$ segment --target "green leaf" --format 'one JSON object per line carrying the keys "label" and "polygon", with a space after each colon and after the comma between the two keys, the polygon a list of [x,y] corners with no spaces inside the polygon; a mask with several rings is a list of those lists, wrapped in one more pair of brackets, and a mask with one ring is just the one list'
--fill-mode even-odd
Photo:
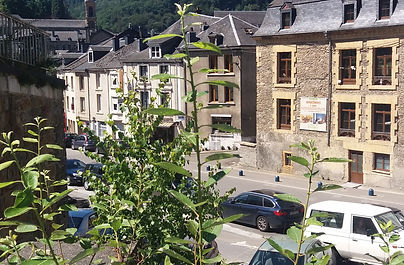
{"label": "green leaf", "polygon": [[100,251],[103,248],[89,248],[91,249],[86,249],[83,251],[79,253],[74,257],[70,260],[69,264],[73,264],[78,262],[79,261]]}
{"label": "green leaf", "polygon": [[388,253],[389,252],[389,248],[386,246],[381,246],[379,245],[380,248],[383,252]]}
{"label": "green leaf", "polygon": [[202,238],[207,242],[211,242],[217,238],[221,232],[223,228],[223,226],[222,224],[218,225],[214,225],[216,221],[211,219],[204,222],[203,224],[206,228],[203,229],[202,234]]}
{"label": "green leaf", "polygon": [[74,190],[70,189],[68,190],[66,190],[60,193],[56,196],[45,206],[41,212],[41,214],[47,209],[65,197]]}
{"label": "green leaf", "polygon": [[56,230],[62,227],[63,225],[58,224],[54,223],[52,223],[52,227],[55,231]]}
{"label": "green leaf", "polygon": [[11,148],[7,147],[5,147],[2,152],[1,155],[2,158],[7,152],[11,152]]}
{"label": "green leaf", "polygon": [[313,216],[311,217],[306,220],[306,224],[308,225],[312,225],[323,226],[323,223],[317,220],[316,217]]}
{"label": "green leaf", "polygon": [[192,241],[179,238],[173,237],[169,237],[165,239],[165,242],[169,243],[182,244],[194,244],[194,242]]}
{"label": "green leaf", "polygon": [[326,184],[328,185],[323,185],[319,187],[318,187],[312,192],[320,191],[324,191],[338,189],[343,188],[342,186],[333,184]]}
{"label": "green leaf", "polygon": [[51,240],[62,240],[66,238],[71,235],[67,232],[62,230],[54,230],[51,234]]}
{"label": "green leaf", "polygon": [[192,264],[192,262],[190,261],[185,257],[170,249],[164,248],[160,249],[162,252],[174,258],[184,262],[188,264]]}
{"label": "green leaf", "polygon": [[343,158],[339,158],[332,157],[328,158],[325,158],[318,162],[330,162],[339,163],[348,162],[352,162],[352,160]]}
{"label": "green leaf", "polygon": [[38,137],[39,135],[35,132],[31,130],[26,131],[33,136]]}
{"label": "green leaf", "polygon": [[25,152],[30,153],[36,156],[38,154],[30,150],[22,148],[16,148],[12,151],[17,152]]}
{"label": "green leaf", "polygon": [[276,242],[270,238],[268,238],[266,239],[269,244],[276,250],[280,253],[284,253],[284,249]]}
{"label": "green leaf", "polygon": [[308,167],[309,163],[308,162],[305,158],[301,157],[293,156],[289,156],[289,159],[292,160],[292,161],[297,163],[306,167]]}
{"label": "green leaf", "polygon": [[167,255],[165,258],[164,265],[173,265],[171,262],[170,257]]}
{"label": "green leaf", "polygon": [[206,264],[213,264],[220,263],[223,259],[223,258],[219,253],[216,257],[208,259],[202,259],[202,262]]}
{"label": "green leaf", "polygon": [[51,259],[30,259],[21,262],[20,265],[53,265],[56,263]]}
{"label": "green leaf", "polygon": [[195,57],[190,60],[190,64],[192,65],[199,61],[199,57]]}
{"label": "green leaf", "polygon": [[224,132],[235,133],[241,133],[241,130],[231,126],[232,125],[224,124],[210,124],[212,125],[207,125],[215,129],[217,129]]}
{"label": "green leaf", "polygon": [[192,132],[182,131],[181,132],[181,136],[182,136],[190,143],[194,146],[196,146],[197,142],[196,141],[196,136],[197,134]]}
{"label": "green leaf", "polygon": [[327,245],[318,247],[314,247],[310,248],[307,252],[306,250],[306,254],[313,254],[326,251],[327,250],[334,246],[333,244],[329,244]]}
{"label": "green leaf", "polygon": [[33,167],[44,162],[54,162],[61,161],[54,156],[55,155],[47,154],[43,154],[38,156],[37,156],[30,160],[26,165],[27,169],[29,167]]}
{"label": "green leaf", "polygon": [[44,127],[40,129],[40,131],[51,130],[55,128],[53,127],[52,127],[46,126],[48,127]]}
{"label": "green leaf", "polygon": [[38,143],[38,140],[37,139],[25,137],[24,139],[23,137],[23,141],[31,143]]}
{"label": "green leaf", "polygon": [[38,184],[39,172],[30,170],[31,171],[26,171],[22,174],[22,178],[23,182],[25,188],[28,188],[33,190],[37,188]]}
{"label": "green leaf", "polygon": [[11,144],[11,146],[19,145],[20,143],[20,141],[18,140],[14,140]]}
{"label": "green leaf", "polygon": [[218,172],[207,180],[204,184],[205,189],[206,188],[214,184],[225,176],[230,173],[231,169],[225,169],[223,170]]}
{"label": "green leaf", "polygon": [[296,196],[289,194],[275,194],[275,196],[281,200],[291,202],[302,204],[302,203]]}
{"label": "green leaf", "polygon": [[28,189],[24,189],[26,190],[20,191],[18,192],[16,196],[15,202],[13,207],[15,208],[19,208],[26,207],[30,206],[34,200],[34,198],[32,190]]}
{"label": "green leaf", "polygon": [[239,88],[239,85],[235,83],[227,81],[219,80],[212,80],[214,81],[210,81],[199,83],[201,84],[205,84],[221,86],[229,87],[234,88]]}
{"label": "green leaf", "polygon": [[164,169],[168,170],[168,171],[176,173],[190,177],[192,176],[190,172],[183,168],[175,164],[168,162],[161,162],[153,164]]}
{"label": "green leaf", "polygon": [[15,221],[0,221],[0,226],[12,226],[19,225],[22,223]]}
{"label": "green leaf", "polygon": [[170,116],[185,115],[184,113],[175,109],[165,108],[149,108],[151,109],[146,109],[145,112],[152,115],[165,116]]}
{"label": "green leaf", "polygon": [[8,219],[16,217],[21,215],[33,209],[32,207],[20,207],[22,208],[8,207],[4,212],[4,216]]}
{"label": "green leaf", "polygon": [[227,69],[213,69],[207,68],[203,68],[199,70],[199,73],[222,73],[224,72],[225,73],[230,71]]}
{"label": "green leaf", "polygon": [[194,220],[188,220],[188,223],[187,221],[186,226],[189,232],[195,237],[197,235],[198,227],[198,223]]}
{"label": "green leaf", "polygon": [[164,57],[168,59],[179,59],[187,57],[187,55],[183,53],[178,53],[174,54],[165,54]]}
{"label": "green leaf", "polygon": [[44,219],[45,219],[49,221],[53,221],[53,217],[60,214],[59,212],[55,212],[51,213],[48,213],[43,215]]}
{"label": "green leaf", "polygon": [[235,157],[240,158],[240,155],[236,154],[226,153],[217,153],[209,156],[205,159],[205,163],[208,162],[212,161],[216,161],[224,159],[233,158]]}
{"label": "green leaf", "polygon": [[302,231],[301,229],[300,229],[295,226],[291,226],[287,231],[287,233],[288,237],[297,243],[299,242],[301,237]]}
{"label": "green leaf", "polygon": [[61,211],[77,211],[78,209],[75,205],[71,204],[67,204],[60,206],[58,210]]}
{"label": "green leaf", "polygon": [[169,79],[182,79],[184,78],[175,75],[167,74],[156,74],[151,77],[152,80],[160,80],[167,81]]}
{"label": "green leaf", "polygon": [[28,224],[21,224],[16,227],[15,232],[22,233],[33,232],[38,230],[38,227],[36,225]]}
{"label": "green leaf", "polygon": [[116,220],[115,220],[111,223],[111,227],[116,231],[118,231],[120,228],[122,224],[122,221],[118,219]]}
{"label": "green leaf", "polygon": [[186,206],[195,212],[196,211],[196,207],[194,203],[191,200],[191,199],[186,196],[185,195],[174,190],[170,190],[169,192],[178,200]]}
{"label": "green leaf", "polygon": [[184,37],[182,35],[174,34],[159,34],[161,35],[157,35],[149,38],[147,38],[142,42],[147,42],[151,40],[155,40],[165,38],[179,37],[182,38]]}
{"label": "green leaf", "polygon": [[291,251],[287,249],[284,249],[283,255],[284,255],[290,259],[291,260],[295,260],[295,254]]}
{"label": "green leaf", "polygon": [[237,220],[246,214],[237,214],[228,217],[224,219],[222,219],[214,220],[213,224],[210,219],[209,222],[205,221],[205,223],[203,225],[203,229],[206,229],[211,227],[220,225],[230,223]]}
{"label": "green leaf", "polygon": [[222,53],[219,47],[211,43],[203,42],[192,42],[194,43],[190,43],[197,48],[198,48],[215,52],[221,55]]}
{"label": "green leaf", "polygon": [[19,181],[11,181],[9,182],[4,182],[0,183],[0,189],[6,187],[15,183],[21,182]]}
{"label": "green leaf", "polygon": [[14,161],[9,161],[1,163],[0,166],[0,171],[1,171],[11,166],[15,161],[13,160]]}
{"label": "green leaf", "polygon": [[46,147],[50,149],[61,150],[63,150],[63,148],[58,145],[52,144],[46,144]]}
{"label": "green leaf", "polygon": [[404,262],[404,255],[399,255],[401,256],[398,256],[394,258],[393,259],[390,264],[391,265],[396,265],[403,264]]}

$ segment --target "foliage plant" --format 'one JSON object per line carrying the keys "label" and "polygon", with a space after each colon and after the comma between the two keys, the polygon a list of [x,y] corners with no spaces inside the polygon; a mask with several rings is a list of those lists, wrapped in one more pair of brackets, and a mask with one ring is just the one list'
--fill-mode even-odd
{"label": "foliage plant", "polygon": [[297,156],[290,156],[289,159],[306,168],[308,172],[303,175],[307,178],[307,190],[306,201],[302,202],[295,196],[288,194],[278,194],[276,195],[279,199],[301,204],[304,208],[303,220],[302,224],[296,223],[287,230],[288,237],[297,243],[297,254],[288,249],[284,249],[276,242],[270,238],[267,239],[270,245],[290,260],[296,265],[300,262],[298,260],[307,256],[311,257],[310,264],[325,265],[330,261],[330,256],[325,255],[319,260],[315,255],[316,253],[325,251],[333,247],[331,244],[320,247],[315,247],[306,251],[306,253],[301,253],[301,247],[305,240],[309,240],[318,237],[318,234],[314,234],[309,237],[304,236],[305,229],[310,225],[317,225],[322,226],[323,224],[316,218],[324,217],[323,214],[315,214],[308,218],[307,217],[307,211],[310,200],[310,196],[315,192],[330,190],[341,188],[341,186],[333,184],[322,185],[313,190],[312,188],[313,178],[320,172],[316,167],[319,163],[338,162],[340,163],[345,162],[349,162],[350,160],[338,158],[322,158],[313,140],[311,140],[306,143],[291,145],[291,147],[298,148],[309,155],[309,162],[306,158]]}
{"label": "foliage plant", "polygon": [[[13,132],[2,133],[0,143],[3,146],[1,156],[9,160],[0,164],[0,171],[7,170],[15,172],[21,179],[0,183],[0,188],[4,188],[15,184],[12,194],[15,198],[15,203],[4,211],[4,217],[0,222],[0,229],[8,229],[9,235],[0,239],[0,259],[6,259],[9,264],[62,264],[66,263],[61,245],[61,241],[75,241],[73,236],[77,228],[63,229],[63,224],[57,222],[55,219],[69,210],[77,210],[75,206],[62,203],[63,199],[73,190],[60,188],[67,184],[67,180],[57,180],[51,177],[50,170],[51,163],[61,161],[52,154],[50,150],[63,150],[59,145],[44,143],[42,135],[53,128],[45,125],[46,119],[36,117],[33,122],[25,124],[29,136],[23,138],[24,144],[17,139],[13,139]],[[22,242],[18,239],[21,234],[29,234],[37,236],[37,242]],[[29,257],[20,254],[25,247],[30,247],[31,251]],[[81,259],[80,255],[70,261],[70,265]],[[32,148],[28,149],[21,146],[28,146]],[[31,221],[19,221],[28,219]],[[28,159],[27,163],[22,162]]]}
{"label": "foliage plant", "polygon": [[387,260],[382,260],[368,253],[366,254],[368,255],[376,260],[380,263],[384,265],[398,265],[404,263],[404,255],[401,250],[391,253],[392,245],[400,239],[400,235],[394,232],[395,227],[390,219],[387,223],[379,222],[379,225],[382,230],[382,233],[378,233],[371,236],[379,238],[383,241],[384,245],[379,245],[380,249],[387,255]]}

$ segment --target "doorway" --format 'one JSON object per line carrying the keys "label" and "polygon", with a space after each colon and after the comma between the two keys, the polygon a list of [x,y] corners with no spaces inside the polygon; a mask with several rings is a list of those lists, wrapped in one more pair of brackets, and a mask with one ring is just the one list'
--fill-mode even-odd
{"label": "doorway", "polygon": [[349,163],[349,181],[352,182],[356,183],[363,184],[363,152],[357,151],[351,151],[350,149],[349,154],[349,159],[353,161]]}

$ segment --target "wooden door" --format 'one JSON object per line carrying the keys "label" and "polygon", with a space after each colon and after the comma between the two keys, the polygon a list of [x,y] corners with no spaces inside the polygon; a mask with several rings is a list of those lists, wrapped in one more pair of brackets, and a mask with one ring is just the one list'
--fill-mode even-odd
{"label": "wooden door", "polygon": [[363,184],[363,152],[355,151],[349,151],[349,159],[353,161],[349,163],[349,181],[352,182],[356,183]]}

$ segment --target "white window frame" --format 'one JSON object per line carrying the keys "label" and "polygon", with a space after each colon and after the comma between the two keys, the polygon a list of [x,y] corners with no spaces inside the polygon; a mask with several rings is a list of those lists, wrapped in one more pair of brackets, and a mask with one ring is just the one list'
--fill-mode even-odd
{"label": "white window frame", "polygon": [[154,46],[150,47],[150,58],[161,58],[161,50],[159,46]]}

